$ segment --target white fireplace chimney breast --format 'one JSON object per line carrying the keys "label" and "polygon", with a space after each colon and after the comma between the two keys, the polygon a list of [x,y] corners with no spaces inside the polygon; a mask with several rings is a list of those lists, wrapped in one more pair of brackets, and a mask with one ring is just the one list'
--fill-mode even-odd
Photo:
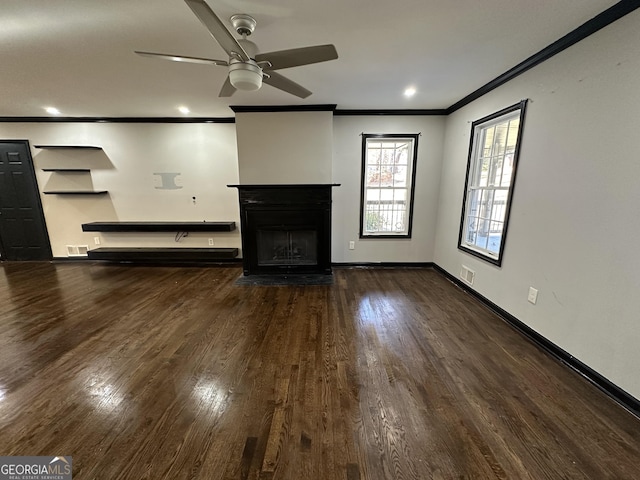
{"label": "white fireplace chimney breast", "polygon": [[332,111],[305,111],[301,112],[236,112],[236,127],[240,184],[313,184],[332,183],[333,115]]}

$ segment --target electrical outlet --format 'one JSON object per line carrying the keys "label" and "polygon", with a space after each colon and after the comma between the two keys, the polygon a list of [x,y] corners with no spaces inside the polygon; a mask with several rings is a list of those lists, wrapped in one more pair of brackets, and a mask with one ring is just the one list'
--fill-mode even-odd
{"label": "electrical outlet", "polygon": [[536,304],[537,300],[538,292],[538,290],[530,286],[528,296],[528,301],[533,304]]}
{"label": "electrical outlet", "polygon": [[94,241],[95,245],[100,245],[100,237],[94,237]]}
{"label": "electrical outlet", "polygon": [[355,242],[353,241],[349,241],[349,248],[350,250],[354,250],[355,248]]}
{"label": "electrical outlet", "polygon": [[213,238],[209,238],[208,241],[209,246],[214,246],[214,240]]}

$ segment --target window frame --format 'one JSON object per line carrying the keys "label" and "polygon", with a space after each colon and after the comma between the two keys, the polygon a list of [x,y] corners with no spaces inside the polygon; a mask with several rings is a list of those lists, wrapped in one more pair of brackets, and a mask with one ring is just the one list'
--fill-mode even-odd
{"label": "window frame", "polygon": [[[508,228],[514,190],[521,147],[527,99],[503,109],[473,122],[471,126],[471,134],[465,181],[458,241],[458,249],[500,267],[502,263]],[[473,180],[473,172],[478,169],[478,164],[480,160],[479,149],[479,143],[483,137],[483,130],[501,123],[501,119],[506,119],[519,111],[519,125],[513,155],[513,162],[510,181],[507,192],[502,230],[500,236],[500,244],[497,254],[487,248],[483,249],[466,241],[465,236],[467,229],[467,212],[471,199],[469,194],[472,188],[483,188],[478,185],[469,185]],[[498,189],[493,186],[494,191]],[[489,218],[489,222],[493,221]]]}
{"label": "window frame", "polygon": [[[418,139],[421,134],[368,134],[362,133],[362,155],[361,178],[360,221],[359,234],[359,238],[364,239],[370,239],[411,238],[412,234],[412,228],[413,208],[415,192],[415,185],[418,149]],[[367,149],[368,141],[373,140],[385,141],[392,140],[398,141],[404,139],[412,142],[412,147],[411,158],[408,159],[407,165],[410,169],[406,190],[407,192],[406,227],[406,231],[399,233],[385,232],[381,233],[367,232],[365,228],[366,195],[367,187],[366,183],[367,175]]]}

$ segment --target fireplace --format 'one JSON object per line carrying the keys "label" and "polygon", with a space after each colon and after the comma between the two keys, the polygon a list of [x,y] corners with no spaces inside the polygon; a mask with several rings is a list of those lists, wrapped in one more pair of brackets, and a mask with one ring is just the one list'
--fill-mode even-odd
{"label": "fireplace", "polygon": [[337,184],[297,184],[293,185],[229,185],[239,190],[240,216],[244,275],[305,274],[331,274],[331,188]]}

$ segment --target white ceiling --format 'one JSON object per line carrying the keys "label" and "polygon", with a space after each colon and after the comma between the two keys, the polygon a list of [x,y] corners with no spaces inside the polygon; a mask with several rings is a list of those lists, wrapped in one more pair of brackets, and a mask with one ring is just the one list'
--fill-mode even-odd
{"label": "white ceiling", "polygon": [[[64,117],[180,117],[177,106],[187,105],[195,117],[233,117],[228,105],[280,105],[337,104],[338,109],[444,109],[616,3],[618,0],[273,0],[207,0],[212,9],[225,21],[234,13],[249,13],[259,22],[251,39],[265,52],[333,42],[340,56],[337,60],[278,71],[312,91],[313,95],[303,100],[265,85],[257,92],[238,92],[231,98],[216,97],[227,75],[226,67],[171,62],[137,56],[134,49],[226,60],[226,54],[182,0],[2,0],[0,15],[0,116],[47,116],[44,107],[56,106]],[[413,84],[418,92],[411,100],[403,97],[404,88]]]}

